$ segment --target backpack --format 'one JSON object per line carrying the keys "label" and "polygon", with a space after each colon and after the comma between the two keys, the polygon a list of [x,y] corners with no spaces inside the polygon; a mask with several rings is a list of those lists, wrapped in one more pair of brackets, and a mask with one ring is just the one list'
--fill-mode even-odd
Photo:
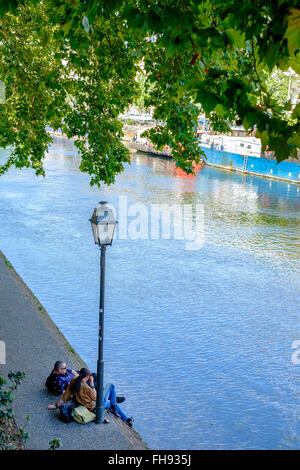
{"label": "backpack", "polygon": [[56,389],[55,384],[55,378],[53,374],[50,374],[47,379],[45,385],[49,392],[55,395],[61,395],[61,393]]}
{"label": "backpack", "polygon": [[64,405],[60,405],[59,409],[60,413],[59,418],[62,422],[67,423],[69,423],[74,420],[73,419],[72,414],[72,410],[77,406],[74,404],[72,404],[68,406]]}
{"label": "backpack", "polygon": [[75,408],[74,407],[71,413],[74,420],[77,422],[81,424],[85,424],[89,422],[94,420],[96,417],[96,415],[83,406],[79,406]]}

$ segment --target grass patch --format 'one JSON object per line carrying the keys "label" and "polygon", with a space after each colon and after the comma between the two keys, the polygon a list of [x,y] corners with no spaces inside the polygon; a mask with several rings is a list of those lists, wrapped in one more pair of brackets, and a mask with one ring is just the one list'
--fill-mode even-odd
{"label": "grass patch", "polygon": [[76,353],[75,349],[71,346],[70,345],[69,343],[65,342],[64,344],[66,348],[67,346],[68,350],[68,351],[75,355]]}
{"label": "grass patch", "polygon": [[13,269],[13,266],[10,264],[12,263],[10,263],[6,260],[5,259],[5,264],[11,269]]}

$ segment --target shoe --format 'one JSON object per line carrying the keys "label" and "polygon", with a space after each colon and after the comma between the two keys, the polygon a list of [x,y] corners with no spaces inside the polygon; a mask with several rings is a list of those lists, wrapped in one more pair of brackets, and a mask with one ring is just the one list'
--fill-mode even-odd
{"label": "shoe", "polygon": [[117,411],[115,407],[116,406],[111,406],[111,408],[109,408],[109,412],[115,416],[117,417],[121,417],[120,416]]}
{"label": "shoe", "polygon": [[127,418],[126,423],[127,423],[129,427],[133,427],[134,419],[132,416],[131,418]]}
{"label": "shoe", "polygon": [[117,396],[116,399],[116,401],[118,404],[124,402],[125,401],[125,397],[121,396]]}

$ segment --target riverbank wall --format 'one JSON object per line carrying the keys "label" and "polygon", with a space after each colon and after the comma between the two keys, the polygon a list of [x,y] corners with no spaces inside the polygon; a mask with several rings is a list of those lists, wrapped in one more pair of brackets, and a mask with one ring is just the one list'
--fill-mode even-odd
{"label": "riverbank wall", "polygon": [[[26,377],[15,394],[15,398],[13,406],[16,423],[20,428],[25,424],[26,416],[31,416],[26,428],[30,434],[30,438],[25,445],[25,449],[38,450],[44,450],[49,449],[49,440],[56,438],[60,439],[62,443],[62,450],[146,450],[147,446],[137,432],[120,419],[105,411],[105,416],[110,422],[105,424],[97,424],[93,422],[83,425],[74,422],[66,424],[58,420],[59,411],[51,411],[46,409],[47,405],[55,402],[57,398],[50,394],[45,387],[45,380],[51,371],[56,360],[64,360],[69,368],[77,369],[88,366],[63,335],[46,310],[16,271],[4,254],[0,250],[0,339],[5,348],[5,353],[0,364],[0,375],[6,378],[9,371],[26,371]],[[116,383],[117,391],[122,394]]]}

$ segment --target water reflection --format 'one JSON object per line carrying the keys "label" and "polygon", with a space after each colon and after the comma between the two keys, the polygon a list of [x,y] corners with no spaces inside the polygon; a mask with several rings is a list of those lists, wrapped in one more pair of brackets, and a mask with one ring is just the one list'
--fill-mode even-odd
{"label": "water reflection", "polygon": [[[270,181],[264,178],[255,177],[234,172],[230,172],[209,167],[205,167],[191,180],[183,176],[179,178],[175,178],[175,164],[169,158],[160,158],[137,152],[132,154],[132,162],[139,166],[143,166],[153,170],[150,177],[146,171],[147,178],[140,187],[146,194],[150,190],[152,199],[159,203],[167,198],[170,203],[194,204],[199,203],[204,204],[206,217],[205,222],[206,240],[216,244],[239,248],[263,258],[272,264],[285,269],[288,262],[291,272],[300,272],[300,261],[299,257],[300,245],[299,235],[300,231],[299,185],[276,181]],[[166,176],[164,187],[157,192],[157,186],[152,182],[156,175]]]}

